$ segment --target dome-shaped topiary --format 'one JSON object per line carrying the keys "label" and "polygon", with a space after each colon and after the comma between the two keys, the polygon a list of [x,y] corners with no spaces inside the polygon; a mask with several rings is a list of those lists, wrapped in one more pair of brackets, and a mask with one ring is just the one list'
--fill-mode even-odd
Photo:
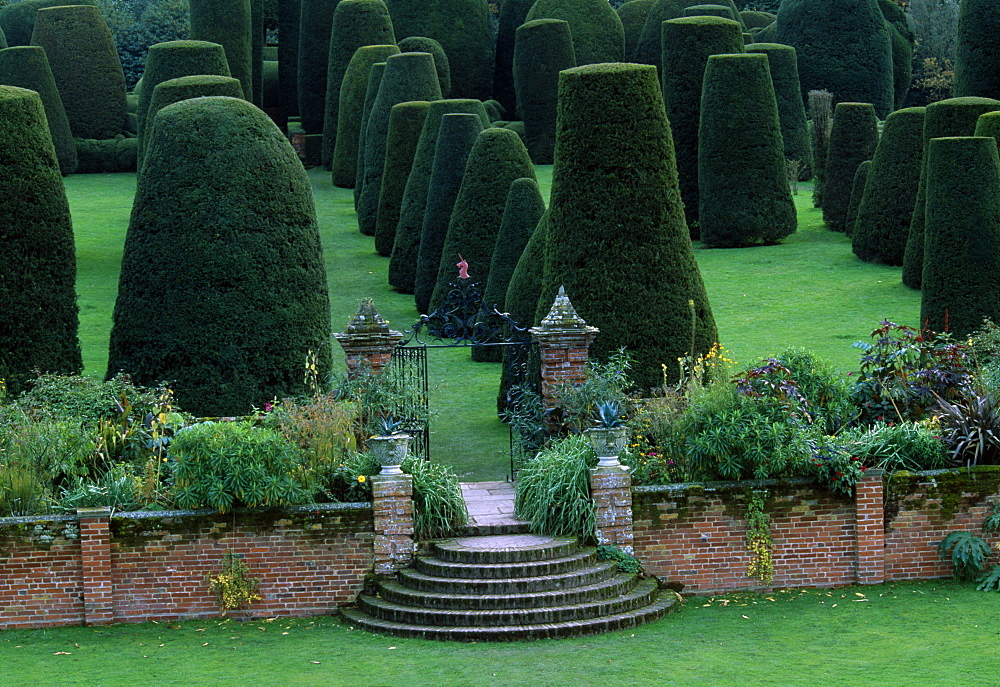
{"label": "dome-shaped topiary", "polygon": [[540,19],[526,22],[516,30],[514,65],[514,81],[518,104],[524,125],[527,149],[534,164],[552,164],[554,151],[559,71],[576,66],[574,46],[568,21],[553,19]]}
{"label": "dome-shaped topiary", "polygon": [[331,169],[337,138],[340,95],[345,75],[356,52],[364,46],[389,45],[396,43],[389,12],[381,0],[340,0],[333,13],[326,74],[323,133],[321,160],[326,169]]}
{"label": "dome-shaped topiary", "polygon": [[302,125],[307,134],[318,134],[323,132],[326,103],[327,73],[331,43],[331,36],[334,12],[340,0],[301,0],[299,38],[297,87],[299,110]]}
{"label": "dome-shaped topiary", "polygon": [[557,19],[569,22],[577,65],[612,62],[622,62],[624,58],[624,28],[618,15],[611,7],[607,0],[537,0],[526,17],[526,21],[541,19]]}
{"label": "dome-shaped topiary", "polygon": [[[240,81],[232,77],[218,75],[198,74],[160,81],[155,87],[146,112],[147,123],[146,136],[140,140],[139,146],[147,146],[151,136],[151,126],[156,114],[165,107],[174,103],[196,97],[215,96],[222,96],[246,99]],[[137,157],[138,170],[141,174],[143,168],[142,157]]]}
{"label": "dome-shaped topiary", "polygon": [[878,140],[878,123],[873,106],[868,103],[855,103],[839,102],[835,108],[827,157],[823,203],[823,218],[828,228],[834,231],[845,232],[847,228],[847,213],[855,175],[859,165],[866,160],[872,159]]}
{"label": "dome-shaped topiary", "polygon": [[4,314],[0,321],[0,379],[4,380],[9,393],[16,395],[24,390],[35,371],[78,374],[82,368],[80,345],[77,338],[78,318],[75,289],[76,269],[73,231],[68,204],[41,100],[37,93],[16,87],[0,86],[0,162],[4,171],[0,176],[0,230],[0,309]]}
{"label": "dome-shaped topiary", "polygon": [[872,165],[872,160],[866,160],[859,165],[856,172],[852,187],[848,208],[845,226],[845,233],[852,236],[859,214],[860,202],[864,193]]}
{"label": "dome-shaped topiary", "polygon": [[1000,53],[997,49],[997,36],[1000,31],[1000,4],[992,0],[962,0],[959,7],[957,45],[954,68],[954,93],[955,97],[970,96],[1000,98]]}
{"label": "dome-shaped topiary", "polygon": [[803,94],[818,89],[832,91],[837,102],[865,102],[873,104],[877,116],[884,118],[894,108],[894,81],[890,27],[884,19],[877,0],[782,0],[777,15],[774,42],[793,46],[797,49],[799,71]]}
{"label": "dome-shaped topiary", "polygon": [[[482,128],[490,125],[482,102],[474,99],[446,99],[431,102],[417,146],[412,167],[405,187],[388,274],[389,285],[401,293],[414,293],[426,211],[432,198],[429,189],[434,168],[440,133],[443,127],[442,117],[450,113],[462,113],[475,114],[479,119],[480,125],[471,135],[473,140]],[[428,301],[436,278],[437,263],[435,260],[426,297]],[[471,141],[462,156],[458,175],[459,183],[465,167],[465,159],[471,146]],[[445,231],[455,195],[451,195],[447,213],[443,218]],[[446,197],[443,191],[436,191],[441,197],[436,200],[444,201]]]}
{"label": "dome-shaped topiary", "polygon": [[0,29],[4,34],[7,43],[5,47],[30,45],[35,24],[38,10],[56,6],[79,5],[89,5],[96,6],[96,0],[20,0],[0,7]]}
{"label": "dome-shaped topiary", "polygon": [[536,312],[548,312],[557,289],[562,284],[580,316],[601,331],[590,351],[599,358],[625,347],[633,357],[632,377],[642,389],[663,384],[663,363],[675,380],[678,357],[705,354],[717,340],[716,328],[683,218],[671,137],[656,72],[652,66],[629,64],[605,64],[577,67],[561,74],[556,153],[548,218],[543,287]]}
{"label": "dome-shaped topiary", "polygon": [[31,43],[44,48],[73,133],[76,138],[110,139],[124,131],[126,116],[125,78],[112,35],[98,8],[88,4],[45,8],[38,11]]}
{"label": "dome-shaped topiary", "polygon": [[920,320],[922,326],[932,331],[947,332],[962,340],[981,328],[985,317],[1000,322],[1000,161],[995,140],[989,137],[931,138],[927,152],[927,192]]}
{"label": "dome-shaped topiary", "polygon": [[[191,39],[223,45],[229,70],[229,75],[239,80],[246,99],[251,100],[253,96],[252,23],[250,0],[190,0]],[[173,74],[170,78],[189,74]]]}
{"label": "dome-shaped topiary", "polygon": [[412,36],[428,37],[438,41],[448,58],[451,78],[451,97],[462,99],[466,98],[487,99],[490,93],[493,73],[494,47],[493,31],[487,0],[436,0],[432,4],[422,0],[386,0],[398,40]]}
{"label": "dome-shaped topiary", "polygon": [[357,209],[359,229],[363,235],[374,236],[376,228],[379,196],[382,189],[382,178],[385,166],[387,137],[392,106],[403,102],[420,100],[431,101],[441,99],[439,83],[432,56],[428,53],[405,52],[388,57],[384,74],[370,112],[365,136],[364,175]]}
{"label": "dome-shaped topiary", "polygon": [[[229,78],[230,72],[224,48],[221,44],[205,41],[181,40],[161,43],[151,46],[147,54],[143,78],[143,87],[139,93],[136,111],[137,123],[137,135],[139,141],[137,166],[141,169],[144,150],[147,144],[146,116],[155,87],[164,81],[185,76],[198,75],[217,75]],[[242,93],[237,97],[244,97],[246,93]]]}
{"label": "dome-shaped topiary", "polygon": [[284,116],[298,116],[297,78],[298,72],[298,42],[301,6],[301,0],[282,0],[277,3],[278,17],[278,33],[279,37],[278,48],[279,86],[280,91],[279,100],[281,109]]}
{"label": "dome-shaped topiary", "polygon": [[378,95],[380,84],[386,68],[386,63],[375,63],[370,68],[364,100],[364,107],[360,123],[360,127],[357,152],[357,167],[353,191],[354,205],[355,211],[358,211],[365,180],[367,145],[367,134],[371,111]]}
{"label": "dome-shaped topiary", "polygon": [[[242,415],[270,400],[307,392],[302,373],[308,356],[313,356],[320,380],[330,372],[330,321],[325,270],[309,179],[286,138],[263,112],[239,98],[207,97],[183,101],[162,109],[157,115],[126,238],[111,336],[108,375],[124,371],[141,385],[170,380],[180,406],[198,415]],[[155,328],[149,325],[149,313],[157,313]]]}
{"label": "dome-shaped topiary", "polygon": [[714,247],[737,247],[778,242],[796,230],[797,217],[788,182],[776,100],[769,75],[768,58],[761,54],[710,55],[705,71],[700,120],[698,161],[700,238],[706,245]]}
{"label": "dome-shaped topiary", "polygon": [[704,73],[710,55],[743,52],[743,39],[739,24],[732,20],[713,16],[694,16],[665,21],[662,26],[662,86],[667,116],[672,132],[681,194],[684,205],[686,220],[693,239],[698,237],[699,196],[698,191],[698,134]]}
{"label": "dome-shaped topiary", "polygon": [[439,42],[431,38],[420,36],[411,36],[399,41],[400,52],[425,52],[432,55],[443,99],[449,97],[451,86],[450,66],[447,56]]}
{"label": "dome-shaped topiary", "polygon": [[872,162],[868,183],[859,205],[858,216],[852,232],[852,248],[855,255],[863,261],[891,265],[902,265],[904,253],[919,182],[923,145],[922,141],[925,107],[897,110],[886,119]]}
{"label": "dome-shaped topiary", "polygon": [[385,62],[389,56],[400,53],[396,45],[371,45],[357,49],[345,73],[340,92],[337,119],[337,131],[331,165],[333,185],[343,188],[354,188],[356,180],[361,127],[369,78],[372,65]]}
{"label": "dome-shaped topiary", "polygon": [[631,60],[639,41],[644,24],[656,0],[630,0],[617,8],[618,15],[622,22],[625,36],[625,60]]}
{"label": "dome-shaped topiary", "polygon": [[[506,297],[512,276],[525,249],[545,211],[545,203],[542,197],[536,180],[529,178],[521,178],[513,182],[508,193],[489,273],[489,277],[483,295],[484,302],[491,305],[504,312]],[[538,299],[537,292],[531,310]]]}
{"label": "dome-shaped topiary", "polygon": [[375,249],[380,256],[388,257],[392,253],[405,186],[411,170],[414,156],[429,105],[429,101],[411,101],[397,104],[391,108],[387,138],[385,160],[377,209],[375,236]]}
{"label": "dome-shaped topiary", "polygon": [[773,43],[752,43],[745,48],[747,53],[762,53],[768,56],[770,71],[778,108],[785,158],[799,163],[799,179],[808,179],[811,173],[812,157],[808,127],[799,79],[796,50],[792,47]]}
{"label": "dome-shaped topiary", "polygon": [[64,176],[76,171],[78,163],[77,151],[67,117],[44,50],[38,46],[16,46],[0,50],[0,84],[36,91],[40,95],[49,129],[61,172]]}
{"label": "dome-shaped topiary", "polygon": [[923,269],[924,226],[926,194],[927,153],[929,141],[934,138],[971,136],[975,131],[979,116],[988,112],[1000,111],[1000,100],[976,97],[961,97],[935,102],[927,106],[922,137],[923,158],[917,194],[911,219],[903,261],[902,283],[912,288],[920,288]]}
{"label": "dome-shaped topiary", "polygon": [[752,31],[754,39],[754,42],[773,43],[776,41],[776,29],[777,24],[776,20],[763,29],[755,29]]}
{"label": "dome-shaped topiary", "polygon": [[[492,96],[506,109],[512,118],[518,112],[513,77],[513,70],[516,29],[525,22],[527,14],[535,0],[506,0],[502,4],[498,21]],[[641,2],[651,2],[651,0],[635,0]]]}
{"label": "dome-shaped topiary", "polygon": [[534,168],[523,144],[515,132],[506,129],[488,128],[479,134],[467,160],[465,172],[451,216],[442,250],[435,288],[431,296],[430,309],[434,309],[444,302],[449,284],[456,276],[454,264],[463,258],[468,264],[469,275],[483,284],[488,283],[490,267],[511,184],[518,178],[535,179]]}
{"label": "dome-shaped topiary", "polygon": [[[684,10],[684,17],[712,16],[736,21],[737,14],[729,7],[724,5],[714,4],[700,4],[688,6]],[[742,33],[742,25],[741,27],[741,35]]]}
{"label": "dome-shaped topiary", "polygon": [[772,13],[764,11],[748,10],[739,11],[740,18],[742,22],[747,29],[759,28],[760,29],[766,28],[776,20],[776,15]]}

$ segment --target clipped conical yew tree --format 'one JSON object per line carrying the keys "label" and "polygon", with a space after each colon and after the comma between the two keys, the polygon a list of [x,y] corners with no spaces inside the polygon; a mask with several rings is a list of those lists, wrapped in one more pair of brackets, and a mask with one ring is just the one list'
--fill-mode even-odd
{"label": "clipped conical yew tree", "polygon": [[448,58],[451,76],[451,97],[460,99],[469,98],[484,100],[490,96],[493,71],[494,47],[493,31],[487,0],[437,0],[429,4],[426,0],[386,0],[398,40],[412,36],[428,37],[438,41]]}
{"label": "clipped conical yew tree", "polygon": [[337,131],[331,165],[333,185],[342,188],[354,188],[356,180],[361,126],[370,72],[373,64],[385,62],[389,56],[400,52],[395,45],[370,45],[357,49],[345,73],[340,92],[337,119]]}
{"label": "clipped conical yew tree", "polygon": [[872,162],[868,183],[859,205],[858,216],[852,231],[852,248],[855,255],[863,261],[897,266],[902,265],[909,228],[918,189],[923,148],[922,141],[925,107],[897,110],[886,119]]}
{"label": "clipped conical yew tree", "polygon": [[365,180],[367,145],[368,138],[367,134],[371,111],[378,95],[379,89],[386,67],[386,63],[375,63],[370,68],[364,100],[364,107],[360,126],[357,153],[357,167],[353,193],[355,212],[358,210]]}
{"label": "clipped conical yew tree", "polygon": [[622,22],[625,36],[625,48],[624,52],[626,60],[631,60],[637,46],[646,20],[656,0],[630,0],[617,8],[618,15]]}
{"label": "clipped conical yew tree", "polygon": [[796,51],[793,47],[772,43],[752,43],[745,48],[747,53],[762,53],[768,56],[770,71],[778,108],[785,158],[799,163],[799,179],[808,179],[811,172],[812,158],[809,133],[798,72]]}
{"label": "clipped conical yew tree", "polygon": [[690,0],[654,0],[654,4],[648,12],[633,55],[629,57],[637,62],[656,66],[661,77],[662,57],[662,22],[684,16],[684,10],[688,4],[692,4]]}
{"label": "clipped conical yew tree", "polygon": [[507,129],[489,128],[479,134],[468,158],[465,171],[450,219],[442,250],[435,288],[431,296],[430,309],[436,308],[444,302],[450,282],[454,280],[456,272],[453,266],[463,258],[467,263],[470,276],[485,285],[488,281],[490,267],[511,184],[518,178],[535,179],[534,169],[526,149],[517,134]]}
{"label": "clipped conical yew tree", "polygon": [[891,31],[878,6],[878,0],[782,0],[777,15],[774,42],[796,47],[803,95],[810,90],[824,89],[833,93],[837,102],[867,102],[874,106],[877,116],[884,118],[894,107],[894,77],[892,55]]}
{"label": "clipped conical yew tree", "polygon": [[1000,322],[1000,161],[995,140],[990,137],[953,137],[932,139],[927,150],[927,193],[920,321],[923,328],[938,332],[949,332],[961,341],[981,328],[985,317]]}
{"label": "clipped conical yew tree", "polygon": [[219,44],[206,41],[180,40],[156,44],[150,47],[147,54],[143,76],[143,87],[140,91],[136,110],[138,146],[137,159],[137,166],[140,170],[148,135],[146,116],[154,90],[158,84],[171,79],[195,75],[217,75],[229,78],[230,73],[224,48]]}
{"label": "clipped conical yew tree", "polygon": [[541,19],[557,19],[569,22],[577,65],[611,62],[622,62],[624,58],[624,28],[618,15],[606,0],[537,0],[528,13],[526,21]]}
{"label": "clipped conical yew tree", "polygon": [[[405,265],[398,263],[396,274],[390,271],[390,277],[412,274],[412,285],[408,291],[414,294],[416,307],[420,313],[429,312],[441,260],[441,255],[454,205],[461,187],[468,158],[478,136],[484,130],[483,122],[477,114],[447,113],[441,118],[431,173],[427,182],[422,225],[416,232],[416,241],[409,229],[406,234],[398,233],[392,260],[401,261],[404,255],[409,262]],[[412,171],[407,190],[411,188],[414,178]],[[405,227],[401,220],[398,229]]]}
{"label": "clipped conical yew tree", "polygon": [[321,159],[322,163],[327,169],[331,169],[337,137],[340,95],[345,75],[356,52],[365,46],[394,44],[396,41],[388,11],[382,0],[340,0],[333,14],[326,75],[327,75]]}
{"label": "clipped conical yew tree", "polygon": [[726,19],[736,21],[736,15],[730,7],[724,5],[710,4],[699,4],[686,7],[684,13],[684,17],[712,16]]}
{"label": "clipped conical yew tree", "polygon": [[[218,96],[245,98],[240,81],[232,77],[206,74],[185,76],[160,82],[155,87],[146,112],[147,122],[146,137],[140,142],[140,146],[147,146],[151,137],[150,130],[156,113],[168,105],[195,97]],[[138,167],[138,173],[142,173],[144,163]]]}
{"label": "clipped conical yew tree", "polygon": [[[483,297],[484,302],[504,311],[507,292],[515,269],[545,210],[545,204],[538,187],[537,181],[530,178],[522,178],[514,181],[509,190]],[[533,303],[537,303],[537,293]]]}
{"label": "clipped conical yew tree", "polygon": [[770,12],[754,10],[744,10],[739,12],[741,21],[749,29],[762,29],[767,27],[773,23],[776,19],[776,15]]}
{"label": "clipped conical yew tree", "polygon": [[74,172],[78,164],[77,152],[68,120],[45,53],[43,48],[36,46],[16,46],[0,50],[0,84],[32,90],[39,93],[45,112],[47,122],[61,172],[64,176]]}
{"label": "clipped conical yew tree", "polygon": [[111,33],[99,10],[92,5],[73,5],[46,8],[38,11],[31,43],[44,48],[73,134],[75,138],[108,139],[121,134],[125,129],[126,109],[125,80],[117,50]]}
{"label": "clipped conical yew tree", "polygon": [[652,66],[631,64],[598,64],[563,71],[560,81],[559,119],[548,221],[543,286],[537,312],[547,312],[559,286],[563,286],[580,316],[601,331],[590,351],[598,359],[626,347],[634,361],[631,373],[637,385],[645,389],[664,383],[663,363],[672,377],[677,378],[676,360],[684,355],[702,356],[717,340],[717,330],[683,217],[669,124],[666,118],[656,70]]}
{"label": "clipped conical yew tree", "polygon": [[282,112],[286,116],[298,116],[298,99],[297,90],[299,29],[301,5],[301,0],[282,0],[277,3],[278,19],[278,37],[279,101]]}
{"label": "clipped conical yew tree", "polygon": [[713,247],[739,247],[776,243],[796,230],[797,217],[788,182],[777,105],[771,82],[767,56],[762,54],[729,54],[709,56],[705,71],[700,118],[698,163],[700,239],[707,245]]}
{"label": "clipped conical yew tree", "polygon": [[[443,126],[442,118],[449,113],[461,113],[474,114],[479,118],[480,126],[471,135],[473,139],[484,127],[489,126],[489,120],[482,102],[474,99],[446,99],[431,102],[417,146],[411,171],[406,183],[388,273],[389,284],[400,293],[413,294],[417,277],[417,265],[428,203],[432,198],[429,189],[436,158],[438,138]],[[425,301],[429,301],[436,277],[437,263],[435,260]],[[458,170],[459,182],[465,167],[465,159],[471,146],[471,142],[464,153]],[[444,217],[444,226],[446,231],[451,209],[449,204],[448,212]],[[454,198],[452,194],[449,202],[453,204]]]}
{"label": "clipped conical yew tree", "polygon": [[894,107],[899,108],[904,102],[912,81],[912,64],[916,41],[916,37],[908,22],[907,16],[902,6],[894,0],[878,0],[879,8],[887,22],[890,30],[893,71],[894,93]]}
{"label": "clipped conical yew tree", "polygon": [[399,212],[405,187],[412,165],[414,156],[429,105],[429,101],[411,101],[397,104],[391,109],[387,138],[385,159],[377,210],[375,237],[375,249],[380,256],[388,257],[392,253],[399,217]]}
{"label": "clipped conical yew tree", "polygon": [[432,55],[443,99],[448,98],[451,88],[450,65],[447,56],[439,42],[431,38],[420,36],[409,36],[398,43],[401,52],[425,52]]}
{"label": "clipped conical yew tree", "polygon": [[45,112],[39,95],[33,91],[9,86],[0,86],[0,159],[3,171],[0,177],[0,269],[0,376],[12,396],[23,392],[36,371],[77,374],[83,369],[78,337],[78,311],[75,292],[76,268],[73,229],[58,162],[46,122]]}
{"label": "clipped conical yew tree", "polygon": [[5,49],[9,46],[2,28],[0,28],[0,49]]}
{"label": "clipped conical yew tree", "polygon": [[379,198],[382,188],[382,178],[385,167],[387,140],[391,110],[394,105],[404,102],[421,100],[430,101],[441,99],[440,87],[432,56],[428,53],[405,52],[388,57],[384,74],[370,112],[365,137],[365,167],[358,208],[359,229],[363,235],[375,236]]}
{"label": "clipped conical yew tree", "polygon": [[514,82],[518,105],[524,125],[527,150],[534,164],[552,164],[554,150],[559,71],[576,66],[574,46],[568,21],[552,19],[540,19],[527,22],[516,29],[514,64]]}
{"label": "clipped conical yew tree", "polygon": [[96,5],[96,0],[20,0],[0,7],[0,29],[3,33],[7,43],[5,47],[30,45],[38,10],[50,7],[72,5]]}
{"label": "clipped conical yew tree", "polygon": [[327,72],[331,43],[331,36],[334,12],[340,0],[301,0],[299,39],[297,87],[299,110],[302,125],[307,134],[318,134],[323,132],[326,103]]}
{"label": "clipped conical yew tree", "polygon": [[872,160],[866,160],[858,166],[853,183],[847,213],[845,225],[845,232],[848,236],[852,235],[859,215],[860,203],[868,181],[872,164]]}
{"label": "clipped conical yew tree", "polygon": [[1000,4],[992,0],[962,0],[959,6],[957,45],[954,68],[954,93],[955,97],[976,96],[1000,99],[1000,53],[997,49],[997,36],[1000,31]]}
{"label": "clipped conical yew tree", "polygon": [[[230,76],[239,80],[245,97],[251,100],[253,92],[252,22],[250,0],[190,0],[191,39],[220,44],[224,49]],[[171,78],[188,74],[173,74]]]}
{"label": "clipped conical yew tree", "polygon": [[966,136],[974,135],[979,117],[987,112],[1000,111],[1000,100],[976,97],[960,97],[932,103],[926,107],[922,139],[923,158],[919,183],[903,259],[902,283],[912,288],[920,288],[923,269],[924,224],[926,196],[927,151],[929,142],[932,138]]}
{"label": "clipped conical yew tree", "polygon": [[671,125],[681,194],[684,205],[686,220],[693,239],[698,237],[699,196],[698,191],[698,134],[704,71],[710,55],[743,52],[743,40],[740,25],[733,20],[711,16],[696,16],[665,21],[662,26],[662,85],[667,117]]}
{"label": "clipped conical yew tree", "polygon": [[536,315],[542,292],[547,239],[548,211],[546,210],[540,218],[532,234],[524,248],[513,271],[505,294],[503,310],[519,325],[527,327],[537,325],[540,320]]}
{"label": "clipped conical yew tree", "polygon": [[[492,97],[499,101],[512,118],[518,110],[513,73],[516,29],[526,21],[526,16],[536,0],[506,0],[502,4],[498,21]],[[650,3],[652,0],[637,0]]]}
{"label": "clipped conical yew tree", "polygon": [[[209,97],[183,101],[160,110],[154,121],[144,172],[140,178],[124,248],[109,351],[108,376],[124,371],[141,385],[170,380],[179,405],[197,415],[243,415],[273,399],[307,392],[302,373],[308,357],[314,355],[320,379],[329,373],[331,360],[329,302],[318,228],[308,177],[287,139],[263,112],[239,98]],[[156,327],[149,327],[150,312],[157,313]]]}
{"label": "clipped conical yew tree", "polygon": [[823,219],[829,229],[841,232],[847,231],[847,214],[855,175],[861,162],[872,159],[878,140],[878,123],[873,106],[868,103],[839,102],[835,108],[826,166],[823,208]]}

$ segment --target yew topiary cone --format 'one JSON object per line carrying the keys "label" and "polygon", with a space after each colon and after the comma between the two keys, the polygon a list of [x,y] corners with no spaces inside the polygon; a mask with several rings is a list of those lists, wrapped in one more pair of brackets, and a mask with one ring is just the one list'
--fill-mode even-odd
{"label": "yew topiary cone", "polygon": [[785,158],[799,163],[799,180],[808,179],[811,175],[812,158],[809,133],[797,65],[797,55],[794,47],[773,43],[752,43],[745,48],[747,53],[762,53],[768,56],[770,71],[778,108]]}
{"label": "yew topiary cone", "polygon": [[662,363],[676,379],[676,360],[684,355],[704,355],[717,340],[717,331],[683,217],[670,132],[655,68],[646,65],[601,63],[564,71],[560,78],[559,117],[548,224],[543,287],[536,312],[547,312],[559,286],[563,286],[580,316],[601,331],[590,352],[600,358],[625,347],[633,357],[632,377],[642,389],[663,384]]}
{"label": "yew topiary cone", "polygon": [[[264,113],[242,99],[206,96],[166,106],[155,118],[144,171],[140,178],[124,249],[109,352],[108,376],[124,371],[142,385],[170,379],[179,405],[197,415],[243,415],[273,399],[307,393],[302,373],[308,356],[314,356],[320,380],[328,375],[331,360],[329,302],[320,240],[309,180],[290,143]],[[149,326],[149,313],[157,312],[156,327]]]}
{"label": "yew topiary cone", "polygon": [[377,210],[375,238],[375,249],[380,256],[389,257],[393,250],[401,205],[406,183],[411,170],[414,156],[429,105],[429,101],[413,101],[396,104],[391,111],[387,139],[385,161]]}
{"label": "yew topiary cone", "polygon": [[929,143],[927,155],[927,192],[920,322],[925,329],[938,332],[948,331],[961,341],[982,327],[984,317],[1000,322],[1000,161],[995,140],[990,137],[933,138]]}
{"label": "yew topiary cone", "polygon": [[0,155],[3,171],[0,178],[0,266],[0,309],[4,314],[0,321],[0,376],[12,396],[25,390],[35,371],[78,374],[83,367],[78,337],[78,311],[75,292],[76,270],[73,228],[58,162],[48,130],[44,109],[39,95],[33,91],[0,85]]}
{"label": "yew topiary cone", "polygon": [[873,105],[866,103],[840,103],[836,104],[830,138],[826,168],[823,207],[823,218],[829,230],[847,232],[847,216],[854,179],[858,167],[862,162],[872,159],[878,141],[878,124]]}
{"label": "yew topiary cone", "polygon": [[230,76],[239,80],[245,97],[250,100],[253,95],[252,21],[250,0],[190,0],[191,39],[221,44],[224,48]]}
{"label": "yew topiary cone", "polygon": [[1000,53],[997,49],[997,36],[1000,31],[1000,5],[992,0],[961,0],[959,13],[957,44],[954,69],[954,93],[955,97],[970,96],[1000,98]]}
{"label": "yew topiary cone", "polygon": [[569,23],[575,51],[575,60],[577,65],[613,62],[622,62],[624,58],[624,28],[618,15],[606,0],[537,0],[528,13],[526,21],[541,19],[554,19],[563,20]]}
{"label": "yew topiary cone", "polygon": [[301,0],[298,55],[297,89],[299,112],[302,125],[307,134],[318,134],[323,132],[326,103],[327,72],[334,12],[340,0]]}

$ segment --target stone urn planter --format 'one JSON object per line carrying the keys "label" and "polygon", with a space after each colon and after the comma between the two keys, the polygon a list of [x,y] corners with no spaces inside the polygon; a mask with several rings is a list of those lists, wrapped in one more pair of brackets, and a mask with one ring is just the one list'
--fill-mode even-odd
{"label": "stone urn planter", "polygon": [[598,458],[598,468],[609,467],[622,467],[619,458],[625,449],[628,437],[628,427],[621,426],[619,427],[596,427],[588,429],[584,432],[591,444]]}
{"label": "stone urn planter", "polygon": [[412,436],[402,433],[396,433],[389,435],[372,436],[368,441],[368,447],[378,460],[382,468],[380,475],[396,475],[403,474],[400,466],[406,457]]}

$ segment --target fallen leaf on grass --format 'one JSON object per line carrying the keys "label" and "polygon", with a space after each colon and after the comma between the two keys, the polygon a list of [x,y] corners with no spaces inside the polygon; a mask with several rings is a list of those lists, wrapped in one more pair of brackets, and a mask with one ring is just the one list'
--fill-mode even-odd
{"label": "fallen leaf on grass", "polygon": [[204,647],[210,645],[207,643],[203,643],[202,646]]}
{"label": "fallen leaf on grass", "polygon": [[310,661],[310,663],[319,665],[321,663],[318,661]]}
{"label": "fallen leaf on grass", "polygon": [[73,655],[69,652],[60,651],[58,652],[54,652],[53,655]]}
{"label": "fallen leaf on grass", "polygon": [[749,617],[745,615],[743,615],[741,616],[745,619],[749,619]]}

